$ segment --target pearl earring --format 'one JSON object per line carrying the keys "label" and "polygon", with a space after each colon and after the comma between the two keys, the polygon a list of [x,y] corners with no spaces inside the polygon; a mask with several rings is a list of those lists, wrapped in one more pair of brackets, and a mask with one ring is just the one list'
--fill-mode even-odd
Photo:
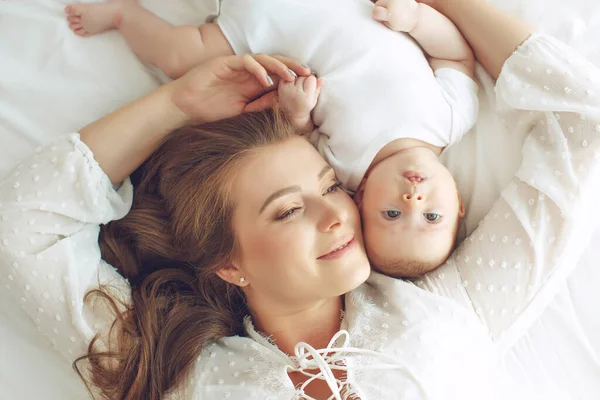
{"label": "pearl earring", "polygon": [[245,283],[245,278],[243,277],[241,277],[239,281],[240,281],[241,284]]}

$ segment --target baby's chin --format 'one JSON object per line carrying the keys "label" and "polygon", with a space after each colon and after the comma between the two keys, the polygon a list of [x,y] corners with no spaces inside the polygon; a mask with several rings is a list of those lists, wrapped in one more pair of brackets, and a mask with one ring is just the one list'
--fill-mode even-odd
{"label": "baby's chin", "polygon": [[440,260],[433,260],[429,261],[424,259],[399,259],[381,264],[372,264],[373,269],[383,274],[394,278],[403,279],[411,279],[420,277],[438,268],[443,262],[447,257],[441,257]]}
{"label": "baby's chin", "polygon": [[369,260],[373,269],[385,275],[395,278],[416,278],[421,276],[436,269],[446,261],[452,252],[453,244],[449,242],[447,245],[440,245],[439,250],[432,254],[431,249],[425,245],[422,252],[417,252],[413,251],[407,252],[403,252],[400,242],[394,249],[382,249],[377,241],[382,239],[373,238],[369,238],[365,234],[365,246]]}

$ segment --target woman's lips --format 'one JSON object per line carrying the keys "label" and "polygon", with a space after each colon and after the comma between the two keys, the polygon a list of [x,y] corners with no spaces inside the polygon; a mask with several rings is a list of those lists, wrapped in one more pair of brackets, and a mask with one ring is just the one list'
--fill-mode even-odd
{"label": "woman's lips", "polygon": [[319,257],[318,256],[318,260],[331,260],[340,258],[344,256],[356,247],[355,235],[350,235],[352,236],[347,237],[333,245],[327,253]]}

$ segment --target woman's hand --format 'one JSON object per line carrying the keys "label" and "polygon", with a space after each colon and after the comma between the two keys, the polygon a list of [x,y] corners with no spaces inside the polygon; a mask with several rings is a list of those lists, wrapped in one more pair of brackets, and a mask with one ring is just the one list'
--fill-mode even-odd
{"label": "woman's hand", "polygon": [[222,57],[211,60],[195,68],[177,80],[168,84],[172,100],[175,105],[185,116],[190,123],[200,123],[214,121],[235,116],[243,112],[256,111],[270,107],[275,103],[277,98],[275,90],[279,81],[292,82],[299,76],[305,76],[310,74],[310,69],[301,65],[297,62],[285,57],[259,54],[251,55]]}
{"label": "woman's hand", "polygon": [[416,0],[417,2],[426,4],[435,9],[452,21],[460,31],[472,49],[477,60],[494,79],[498,78],[504,64],[517,48],[521,44],[534,32],[533,28],[526,23],[497,8],[489,2],[484,0]]}
{"label": "woman's hand", "polygon": [[157,149],[170,132],[187,124],[208,122],[235,116],[243,112],[263,109],[269,107],[276,101],[276,87],[280,80],[293,81],[297,75],[308,75],[310,70],[296,62],[284,57],[261,55],[253,56],[233,56],[214,59],[195,68],[182,77],[92,123],[80,130],[81,139],[92,151],[97,161],[113,183],[121,182]]}

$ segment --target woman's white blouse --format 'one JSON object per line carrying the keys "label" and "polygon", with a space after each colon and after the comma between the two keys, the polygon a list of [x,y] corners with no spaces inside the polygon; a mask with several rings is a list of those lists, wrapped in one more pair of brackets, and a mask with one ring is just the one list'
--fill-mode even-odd
{"label": "woman's white blouse", "polygon": [[[330,347],[344,347],[327,353],[320,367],[314,359],[302,361],[281,352],[274,344],[253,329],[250,319],[246,319],[247,337],[226,337],[205,350],[197,362],[192,375],[173,393],[173,397],[211,399],[281,399],[304,398],[288,379],[287,369],[320,370],[345,368],[349,376],[340,391],[343,395],[356,394],[362,399],[446,399],[463,398],[489,399],[500,393],[495,389],[494,364],[540,315],[583,253],[598,222],[600,198],[600,72],[570,48],[549,37],[533,35],[506,61],[496,87],[499,112],[516,124],[520,118],[534,121],[523,149],[523,163],[511,183],[475,232],[465,241],[446,264],[413,283],[390,278],[374,273],[365,284],[348,294],[340,339]],[[131,294],[127,282],[101,258],[98,243],[99,225],[125,216],[132,203],[132,187],[128,180],[115,188],[76,133],[61,139],[24,161],[0,186],[0,288],[13,294],[41,331],[70,362],[87,353],[87,345],[96,333],[105,334],[113,319],[103,304],[84,299],[86,293],[102,284],[111,286],[113,294],[126,302]],[[313,348],[299,343],[298,355]]]}

